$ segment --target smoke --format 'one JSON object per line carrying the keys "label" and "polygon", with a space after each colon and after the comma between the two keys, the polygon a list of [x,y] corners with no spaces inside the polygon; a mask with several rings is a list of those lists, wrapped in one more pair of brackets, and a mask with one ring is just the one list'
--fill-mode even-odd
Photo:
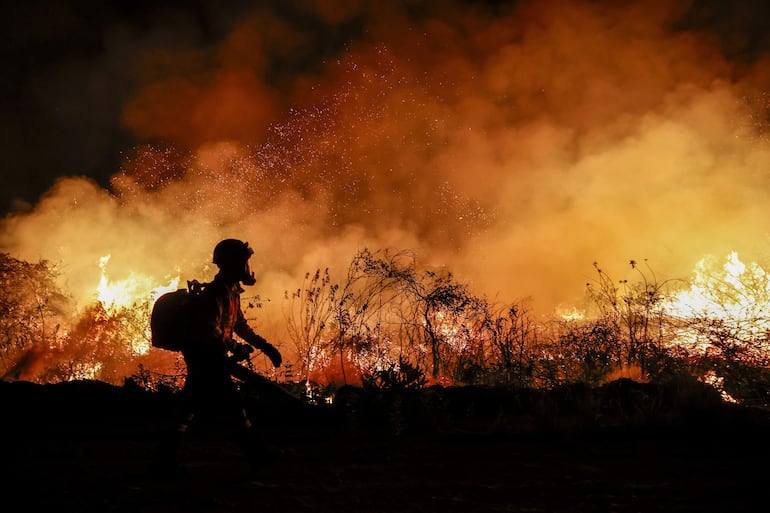
{"label": "smoke", "polygon": [[260,279],[253,289],[268,301],[254,325],[278,336],[284,322],[279,309],[284,290],[296,290],[306,272],[327,267],[339,277],[357,250],[387,248],[414,249],[420,265],[447,268],[479,294],[504,302],[530,298],[541,314],[580,300],[594,263],[621,279],[630,260],[646,260],[660,277],[686,278],[702,255],[736,250],[747,256],[762,257],[767,245],[770,154],[767,135],[769,61],[733,62],[710,37],[682,28],[685,11],[676,1],[623,6],[616,2],[421,3],[333,2],[317,1],[296,17],[263,8],[241,18],[216,46],[168,44],[156,33],[145,38],[133,58],[136,88],[124,106],[122,120],[141,143],[131,150],[106,189],[86,177],[62,177],[31,211],[8,215],[1,224],[0,248],[24,260],[44,258],[60,265],[64,286],[83,304],[93,297],[100,276],[99,259],[109,253],[108,277],[119,281],[134,272],[153,277],[160,287],[172,279],[209,279],[211,249],[221,238],[240,237],[256,249],[252,264]]}

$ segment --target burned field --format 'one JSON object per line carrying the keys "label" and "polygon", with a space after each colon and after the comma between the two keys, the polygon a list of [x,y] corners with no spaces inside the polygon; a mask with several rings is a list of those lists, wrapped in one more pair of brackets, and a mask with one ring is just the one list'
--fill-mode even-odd
{"label": "burned field", "polygon": [[724,403],[707,386],[660,386],[620,380],[595,389],[576,386],[545,392],[464,387],[387,391],[342,387],[330,404],[310,405],[268,386],[245,390],[266,438],[280,455],[260,471],[250,471],[227,434],[210,427],[191,430],[185,444],[182,473],[172,477],[152,472],[151,455],[173,405],[173,395],[85,380],[41,386],[27,382],[0,382],[3,417],[4,498],[36,511],[74,508],[80,511],[118,512],[213,511],[357,511],[536,512],[757,511],[765,503],[762,466],[767,460],[770,417],[764,410]]}

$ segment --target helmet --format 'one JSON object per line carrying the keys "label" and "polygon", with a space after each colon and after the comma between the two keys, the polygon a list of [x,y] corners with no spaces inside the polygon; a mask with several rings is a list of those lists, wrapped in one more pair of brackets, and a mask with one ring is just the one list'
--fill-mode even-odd
{"label": "helmet", "polygon": [[220,269],[223,274],[236,281],[239,281],[246,285],[255,285],[256,279],[250,268],[249,259],[254,252],[247,243],[236,239],[226,239],[219,242],[215,247],[213,253],[213,261]]}
{"label": "helmet", "polygon": [[213,253],[213,263],[220,267],[225,267],[233,265],[241,265],[253,255],[254,251],[249,247],[248,243],[237,239],[226,239],[219,242],[215,247]]}

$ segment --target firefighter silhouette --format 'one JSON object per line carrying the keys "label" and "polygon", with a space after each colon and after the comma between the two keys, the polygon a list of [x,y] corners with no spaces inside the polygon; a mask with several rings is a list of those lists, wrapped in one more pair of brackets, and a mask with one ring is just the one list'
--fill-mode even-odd
{"label": "firefighter silhouette", "polygon": [[[246,242],[235,239],[224,239],[216,245],[213,252],[213,262],[220,269],[211,283],[205,283],[193,306],[194,312],[192,335],[183,344],[182,353],[187,369],[185,383],[179,395],[176,427],[164,436],[155,455],[156,471],[175,471],[178,467],[178,453],[184,437],[193,420],[227,428],[234,435],[251,468],[258,467],[266,462],[271,452],[255,430],[246,410],[243,399],[232,376],[238,361],[245,360],[254,349],[262,351],[276,368],[282,364],[281,353],[248,325],[241,308],[240,296],[243,291],[241,285],[254,285],[256,281],[248,263],[253,251]],[[234,334],[247,343],[235,341]]]}

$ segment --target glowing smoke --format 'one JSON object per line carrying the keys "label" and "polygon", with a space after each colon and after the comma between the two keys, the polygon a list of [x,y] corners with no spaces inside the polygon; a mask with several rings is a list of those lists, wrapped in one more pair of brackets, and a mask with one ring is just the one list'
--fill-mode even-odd
{"label": "glowing smoke", "polygon": [[[619,276],[630,258],[648,259],[653,268],[670,277],[686,277],[702,255],[737,250],[743,257],[761,256],[767,243],[770,153],[766,136],[768,61],[742,67],[728,61],[716,47],[694,33],[672,29],[683,13],[661,2],[637,7],[602,6],[595,2],[523,2],[492,14],[464,3],[436,2],[437,8],[397,8],[394,3],[347,2],[340,11],[319,0],[316,15],[332,24],[361,23],[349,41],[315,61],[307,58],[315,38],[265,10],[243,19],[215,49],[152,48],[146,40],[136,73],[141,86],[125,108],[123,119],[141,141],[166,141],[137,147],[106,191],[87,178],[63,177],[30,212],[13,215],[3,220],[0,249],[25,260],[47,259],[61,265],[63,283],[82,304],[94,298],[100,278],[99,259],[109,254],[108,274],[117,281],[135,272],[154,277],[161,286],[174,277],[209,279],[211,247],[224,236],[247,239],[255,249],[254,267],[260,279],[254,290],[269,300],[256,323],[271,336],[282,337],[279,305],[284,289],[295,290],[305,272],[327,266],[340,273],[360,248],[413,248],[426,266],[445,266],[479,293],[507,302],[530,296],[540,312],[579,299],[593,260]],[[307,65],[280,70],[279,62]]]}

